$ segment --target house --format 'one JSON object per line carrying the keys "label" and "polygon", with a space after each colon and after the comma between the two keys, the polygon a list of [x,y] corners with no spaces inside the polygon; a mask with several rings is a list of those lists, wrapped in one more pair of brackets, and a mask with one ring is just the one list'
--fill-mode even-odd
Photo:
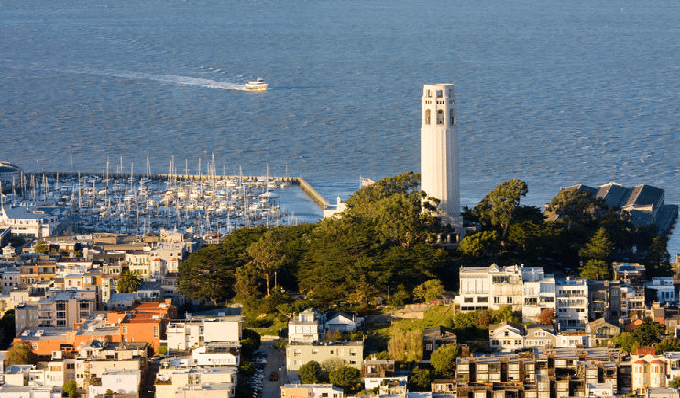
{"label": "house", "polygon": [[363,325],[364,319],[363,317],[358,317],[355,312],[344,312],[331,312],[326,314],[324,326],[325,331],[339,331],[345,333],[354,332]]}
{"label": "house", "polygon": [[614,324],[607,322],[603,317],[594,321],[588,323],[586,327],[586,331],[590,336],[590,340],[593,346],[607,346],[609,343],[612,337],[621,332],[621,328]]}
{"label": "house", "polygon": [[555,347],[590,347],[592,346],[589,334],[584,331],[572,331],[568,332],[559,332],[556,337]]}
{"label": "house", "polygon": [[444,345],[457,343],[457,337],[452,329],[441,326],[423,330],[423,359],[429,359],[432,353],[440,347]]}
{"label": "house", "polygon": [[556,335],[553,327],[545,325],[530,325],[526,327],[526,334],[524,337],[524,345],[526,348],[535,347],[546,347],[550,346],[554,347],[556,344]]}
{"label": "house", "polygon": [[492,350],[495,350],[507,352],[512,352],[524,348],[524,330],[523,326],[509,323],[507,322],[503,322],[496,325],[491,325],[489,328],[489,343]]}
{"label": "house", "polygon": [[662,355],[657,355],[647,354],[645,355],[631,355],[632,369],[631,375],[632,385],[632,391],[638,394],[644,394],[648,388],[653,388],[666,387],[666,368],[667,364]]}
{"label": "house", "polygon": [[311,343],[321,341],[323,340],[325,335],[324,328],[325,319],[322,313],[317,310],[310,308],[292,317],[288,324],[288,338],[289,342]]}

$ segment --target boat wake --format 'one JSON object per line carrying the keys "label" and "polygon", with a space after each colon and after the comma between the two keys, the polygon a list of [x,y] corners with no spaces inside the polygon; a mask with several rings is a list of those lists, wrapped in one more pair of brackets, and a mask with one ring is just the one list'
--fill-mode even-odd
{"label": "boat wake", "polygon": [[217,89],[236,90],[244,90],[244,84],[237,84],[229,82],[217,81],[209,79],[186,76],[165,74],[163,75],[139,72],[96,71],[85,71],[85,73],[118,78],[136,81],[152,81],[170,85],[185,86],[192,86]]}

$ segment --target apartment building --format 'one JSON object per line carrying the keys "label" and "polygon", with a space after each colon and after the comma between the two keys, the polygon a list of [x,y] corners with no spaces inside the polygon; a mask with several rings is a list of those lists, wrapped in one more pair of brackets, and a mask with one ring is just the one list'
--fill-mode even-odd
{"label": "apartment building", "polygon": [[625,387],[619,381],[619,377],[624,373],[619,351],[615,349],[603,348],[578,349],[574,348],[540,348],[531,353],[513,354],[501,354],[490,356],[457,358],[456,374],[455,379],[449,383],[451,387],[446,387],[446,382],[441,382],[441,390],[451,389],[451,393],[459,397],[500,398],[542,398],[587,396],[588,384],[594,385],[608,383],[616,394],[627,392]]}
{"label": "apartment building", "polygon": [[555,307],[556,323],[559,330],[584,330],[588,320],[588,281],[584,279],[567,278],[556,280],[555,297]]}
{"label": "apartment building", "polygon": [[156,398],[174,398],[178,397],[189,398],[234,398],[237,381],[237,366],[194,366],[190,363],[190,359],[183,358],[179,359],[174,358],[162,360],[155,382]]}
{"label": "apartment building", "polygon": [[192,348],[208,343],[221,342],[238,344],[242,338],[243,324],[243,316],[239,315],[227,315],[227,312],[222,312],[215,315],[197,315],[187,314],[186,319],[182,320],[172,320],[167,327],[167,346],[169,351],[186,351]]}
{"label": "apartment building", "polygon": [[347,366],[354,367],[361,370],[362,368],[364,345],[363,341],[339,341],[337,342],[294,343],[289,343],[286,347],[286,367],[288,371],[295,371],[299,370],[301,366],[312,360],[321,363],[330,360],[338,361]]}
{"label": "apartment building", "polygon": [[72,325],[81,321],[81,319],[88,318],[97,308],[97,290],[67,290],[61,291],[49,292],[47,297],[40,299],[36,304],[25,304],[16,306],[16,329],[18,334],[23,328],[70,328]]}
{"label": "apartment building", "polygon": [[488,267],[461,267],[459,275],[460,281],[460,291],[455,301],[462,311],[472,311],[480,309],[490,309],[497,310],[505,306],[509,306],[515,311],[520,311],[524,322],[532,322],[541,311],[547,308],[555,308],[555,290],[556,282],[553,275],[544,273],[542,267],[526,267],[517,265],[502,267],[495,264]]}

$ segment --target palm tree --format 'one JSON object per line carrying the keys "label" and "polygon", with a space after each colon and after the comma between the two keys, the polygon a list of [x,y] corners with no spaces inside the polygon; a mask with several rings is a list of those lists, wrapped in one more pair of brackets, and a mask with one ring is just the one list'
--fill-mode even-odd
{"label": "palm tree", "polygon": [[137,272],[133,271],[126,271],[121,273],[118,279],[117,284],[117,288],[118,292],[123,293],[129,293],[136,292],[141,284],[141,278]]}

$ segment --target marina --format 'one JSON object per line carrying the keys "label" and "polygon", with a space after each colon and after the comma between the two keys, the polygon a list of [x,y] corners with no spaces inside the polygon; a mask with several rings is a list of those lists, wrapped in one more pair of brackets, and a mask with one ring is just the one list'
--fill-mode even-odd
{"label": "marina", "polygon": [[22,173],[9,184],[5,182],[2,200],[3,211],[20,209],[26,213],[37,213],[54,212],[60,215],[61,227],[57,233],[83,233],[106,232],[136,235],[159,233],[161,229],[177,230],[207,239],[215,239],[230,233],[235,229],[244,227],[297,225],[295,213],[289,213],[281,207],[278,193],[286,189],[301,189],[321,207],[328,203],[304,179],[293,177],[249,176],[237,175],[143,174],[119,173],[92,174],[47,172],[43,173]]}

